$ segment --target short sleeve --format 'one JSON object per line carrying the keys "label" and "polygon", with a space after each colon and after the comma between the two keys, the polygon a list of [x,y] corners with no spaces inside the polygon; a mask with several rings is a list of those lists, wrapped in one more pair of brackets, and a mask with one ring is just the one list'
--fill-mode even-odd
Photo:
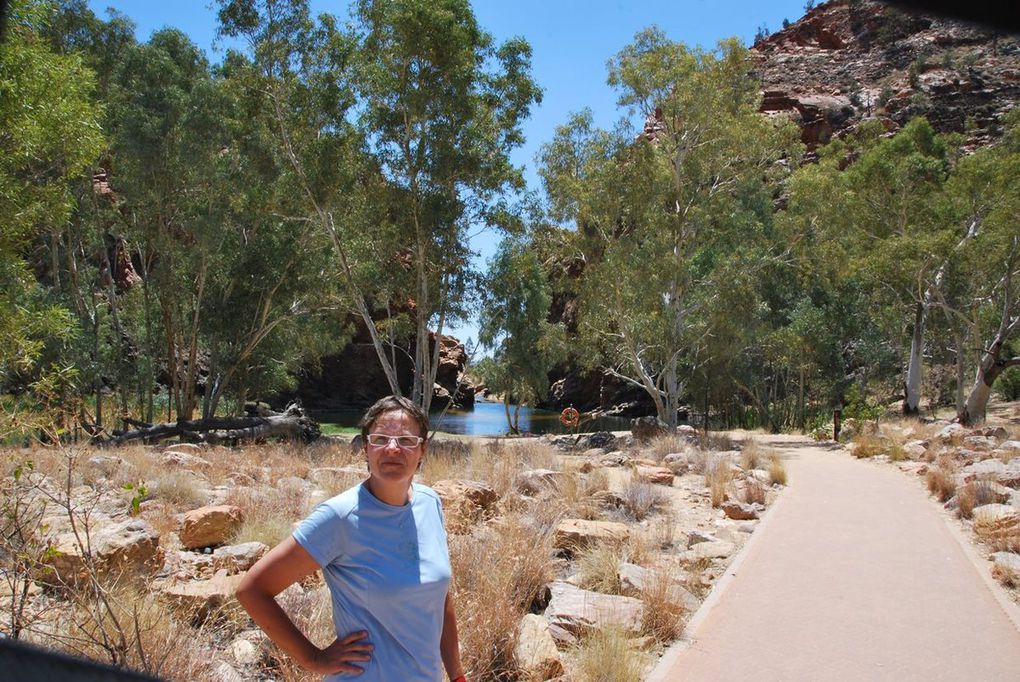
{"label": "short sleeve", "polygon": [[325,567],[342,554],[345,545],[344,536],[344,524],[343,520],[334,508],[326,501],[317,506],[309,516],[300,522],[293,534],[294,539],[304,548],[321,567]]}

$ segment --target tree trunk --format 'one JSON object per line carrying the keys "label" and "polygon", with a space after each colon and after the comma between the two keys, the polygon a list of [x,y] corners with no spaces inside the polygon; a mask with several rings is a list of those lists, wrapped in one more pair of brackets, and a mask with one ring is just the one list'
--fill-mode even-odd
{"label": "tree trunk", "polygon": [[923,344],[925,317],[927,312],[926,306],[922,303],[916,303],[915,320],[908,363],[905,387],[905,395],[902,407],[902,411],[905,416],[917,416],[919,412],[921,385],[921,376],[923,356]]}
{"label": "tree trunk", "polygon": [[984,421],[986,413],[987,404],[995,381],[1004,370],[1012,366],[1020,366],[1020,357],[1001,358],[1002,347],[1009,336],[999,335],[988,351],[986,351],[978,367],[974,383],[962,410],[958,411],[957,418],[960,423],[968,426],[978,424]]}
{"label": "tree trunk", "polygon": [[317,439],[321,434],[318,424],[306,416],[302,408],[292,403],[283,413],[270,413],[254,416],[184,420],[173,423],[158,424],[120,433],[115,433],[113,439],[97,441],[101,444],[109,443],[118,445],[134,440],[158,441],[176,437],[187,440],[214,444],[267,439],[273,437],[311,442]]}

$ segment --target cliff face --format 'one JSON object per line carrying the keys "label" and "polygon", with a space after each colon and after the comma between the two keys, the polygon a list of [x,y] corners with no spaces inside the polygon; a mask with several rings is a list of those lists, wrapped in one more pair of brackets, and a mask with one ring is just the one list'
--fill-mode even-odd
{"label": "cliff face", "polygon": [[891,133],[919,114],[927,117],[937,131],[963,133],[968,147],[975,148],[992,142],[999,134],[999,121],[1020,98],[1020,40],[981,27],[943,18],[903,12],[869,0],[833,0],[811,10],[797,22],[757,43],[754,50],[763,88],[762,112],[769,115],[791,115],[802,128],[802,139],[810,151],[834,138],[850,133],[863,120],[876,117]]}

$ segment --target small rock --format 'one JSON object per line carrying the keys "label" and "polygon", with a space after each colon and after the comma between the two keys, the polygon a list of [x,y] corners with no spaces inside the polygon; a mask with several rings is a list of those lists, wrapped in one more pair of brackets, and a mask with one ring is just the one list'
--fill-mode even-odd
{"label": "small rock", "polygon": [[757,504],[749,504],[731,500],[722,503],[721,508],[728,518],[736,520],[751,520],[758,519],[763,508]]}
{"label": "small rock", "polygon": [[529,495],[534,495],[545,490],[559,490],[560,484],[564,477],[563,472],[545,469],[532,469],[520,473],[515,477],[514,486],[520,492]]}
{"label": "small rock", "polygon": [[221,572],[208,580],[191,581],[170,584],[161,588],[160,596],[189,614],[196,622],[203,622],[211,615],[233,600],[236,589],[244,575],[228,576]]}
{"label": "small rock", "polygon": [[613,450],[616,446],[617,439],[613,434],[607,431],[601,431],[583,435],[577,443],[576,449],[586,450],[594,448],[599,448],[606,452]]}
{"label": "small rock", "polygon": [[213,552],[212,565],[215,570],[225,569],[229,575],[246,571],[268,551],[269,547],[263,543],[254,541],[235,545],[220,547]]}
{"label": "small rock", "polygon": [[614,467],[627,466],[630,462],[630,457],[621,451],[613,451],[599,458],[599,463],[607,467]]}
{"label": "small rock", "polygon": [[217,682],[244,682],[244,678],[228,663],[222,660],[216,667],[214,672]]}
{"label": "small rock", "polygon": [[922,440],[913,440],[906,443],[902,446],[903,451],[909,456],[913,458],[919,458],[923,456],[927,450],[929,444],[928,441]]}
{"label": "small rock", "polygon": [[664,467],[650,466],[637,466],[635,469],[635,478],[647,481],[650,483],[672,486],[674,474],[670,469]]}
{"label": "small rock", "polygon": [[950,423],[942,429],[939,432],[935,437],[942,442],[947,442],[962,436],[966,432],[966,428],[957,423]]}
{"label": "small rock", "polygon": [[207,460],[199,456],[185,452],[173,450],[167,450],[162,456],[160,460],[163,465],[169,467],[203,471],[211,468],[211,463]]}
{"label": "small rock", "polygon": [[250,641],[240,638],[233,641],[230,646],[231,654],[237,664],[245,667],[252,666],[258,663],[259,659],[258,647]]}

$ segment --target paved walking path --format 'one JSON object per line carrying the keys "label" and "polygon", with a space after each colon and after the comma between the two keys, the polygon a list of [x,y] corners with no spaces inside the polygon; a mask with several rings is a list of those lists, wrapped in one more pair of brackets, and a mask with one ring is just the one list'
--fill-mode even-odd
{"label": "paved walking path", "polygon": [[785,454],[790,484],[688,628],[693,641],[670,649],[647,681],[898,680],[1020,680],[1020,620],[1012,620],[1020,610],[993,591],[986,561],[982,566],[976,553],[966,550],[938,507],[915,480],[887,465],[855,460],[842,450],[821,448],[804,438],[773,436],[771,445]]}

